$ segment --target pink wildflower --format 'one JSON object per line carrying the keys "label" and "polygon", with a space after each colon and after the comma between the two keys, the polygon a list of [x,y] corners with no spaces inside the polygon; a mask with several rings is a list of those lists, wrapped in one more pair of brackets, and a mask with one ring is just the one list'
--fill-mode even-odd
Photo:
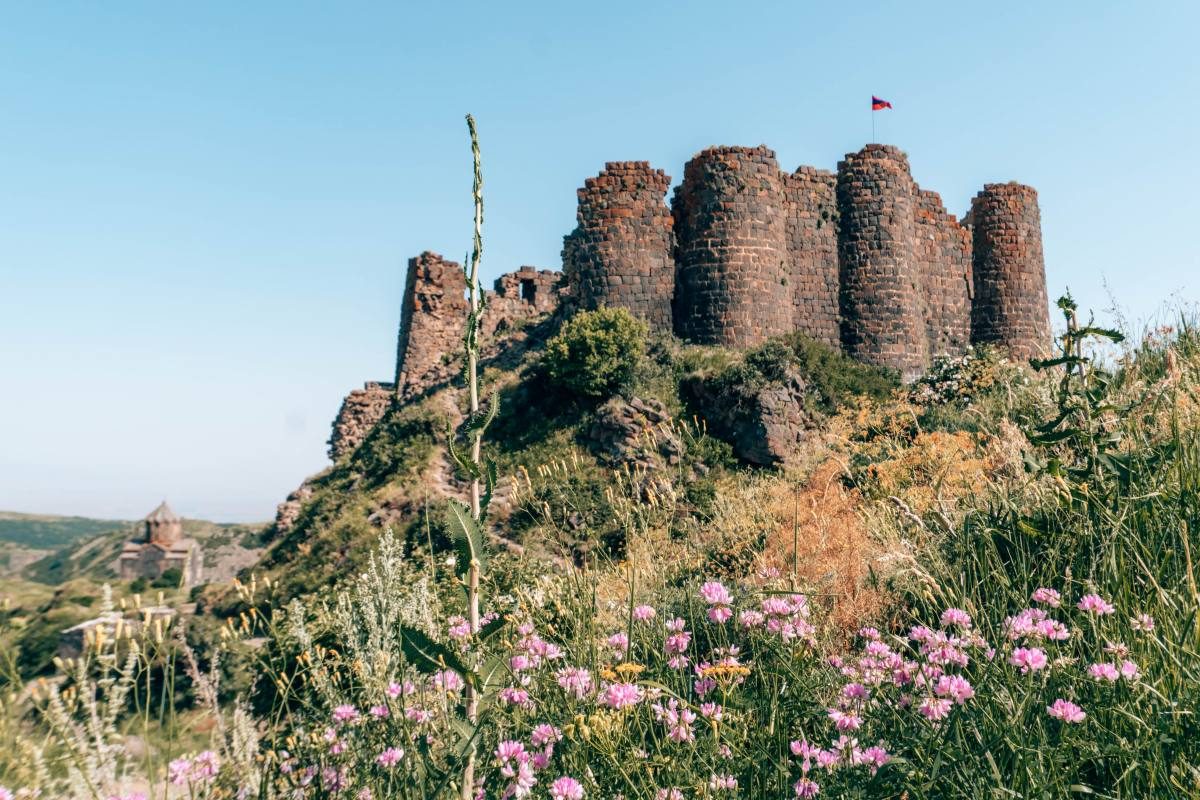
{"label": "pink wildflower", "polygon": [[936,694],[942,697],[947,697],[954,700],[958,704],[963,704],[968,700],[974,697],[974,690],[968,680],[958,675],[943,675],[938,679],[935,689]]}
{"label": "pink wildflower", "polygon": [[834,708],[831,708],[826,710],[830,719],[834,724],[836,729],[842,732],[856,730],[861,727],[862,722],[862,718],[855,714],[842,711]]}
{"label": "pink wildflower", "polygon": [[391,714],[388,706],[382,704],[373,706],[368,710],[371,716],[377,719],[387,718]]}
{"label": "pink wildflower", "polygon": [[963,629],[969,629],[972,623],[969,615],[963,610],[956,608],[947,608],[941,616],[940,621],[943,627],[957,626]]}
{"label": "pink wildflower", "polygon": [[1111,663],[1103,662],[1105,663],[1093,663],[1088,668],[1088,673],[1094,680],[1101,681],[1116,682],[1120,677],[1120,671],[1118,667]]}
{"label": "pink wildflower", "polygon": [[710,581],[703,584],[700,588],[699,594],[705,602],[711,605],[730,605],[732,602],[732,597],[728,590],[722,583],[715,581]]}
{"label": "pink wildflower", "polygon": [[710,778],[708,784],[711,791],[729,790],[733,790],[737,788],[738,783],[735,777],[731,775],[723,775],[713,774]]}
{"label": "pink wildflower", "polygon": [[402,749],[394,747],[388,747],[377,756],[375,760],[378,765],[390,768],[399,762],[403,757],[404,753]]}
{"label": "pink wildflower", "polygon": [[719,704],[711,702],[705,702],[700,705],[700,709],[701,715],[708,719],[719,721],[723,718],[723,706]]}
{"label": "pink wildflower", "polygon": [[948,716],[952,708],[952,703],[950,699],[942,698],[926,697],[922,701],[919,707],[919,712],[930,721],[940,721]]}
{"label": "pink wildflower", "polygon": [[1074,703],[1058,697],[1051,705],[1047,706],[1047,712],[1050,716],[1061,720],[1068,723],[1079,723],[1083,721],[1087,715],[1079,706]]}
{"label": "pink wildflower", "polygon": [[879,746],[872,746],[863,751],[861,755],[860,763],[871,765],[871,772],[873,776],[880,767],[884,766],[890,760],[890,756],[884,748]]}
{"label": "pink wildflower", "polygon": [[217,776],[220,764],[219,759],[216,753],[210,750],[207,750],[200,753],[195,756],[192,763],[191,776],[194,780],[205,781],[211,780]]}
{"label": "pink wildflower", "polygon": [[765,620],[765,616],[762,612],[752,609],[746,609],[739,613],[738,618],[738,623],[744,628],[753,628],[761,626]]}
{"label": "pink wildflower", "polygon": [[732,616],[732,612],[731,608],[727,606],[717,605],[709,608],[707,612],[707,616],[710,621],[716,624],[722,624],[728,621]]}
{"label": "pink wildflower", "polygon": [[504,740],[499,743],[495,751],[495,756],[499,762],[506,762],[510,760],[522,760],[526,755],[524,746],[520,741],[512,740]]}
{"label": "pink wildflower", "polygon": [[1047,666],[1048,660],[1044,651],[1039,648],[1015,648],[1009,659],[1009,663],[1020,668],[1022,674],[1043,669]]}
{"label": "pink wildflower", "polygon": [[869,690],[862,684],[855,681],[844,686],[841,691],[842,696],[848,699],[857,700],[868,698]]}
{"label": "pink wildflower", "polygon": [[532,708],[534,704],[528,691],[519,687],[506,687],[499,692],[499,699],[505,704],[517,706],[525,708]]}
{"label": "pink wildflower", "polygon": [[656,611],[651,605],[639,605],[634,608],[632,612],[633,619],[637,621],[648,621],[652,619],[656,616]]}
{"label": "pink wildflower", "polygon": [[540,747],[546,744],[561,741],[562,737],[562,732],[557,728],[549,724],[544,723],[536,726],[531,735],[531,741],[534,746]]}
{"label": "pink wildflower", "polygon": [[599,703],[614,709],[626,708],[637,704],[642,698],[643,692],[637,685],[629,683],[614,683],[607,686],[601,693]]}
{"label": "pink wildflower", "polygon": [[550,786],[550,795],[553,800],[581,800],[584,796],[584,790],[582,785],[575,779],[568,776],[557,778]]}
{"label": "pink wildflower", "polygon": [[1140,674],[1137,664],[1129,660],[1125,660],[1121,662],[1120,670],[1121,676],[1127,680],[1135,680]]}
{"label": "pink wildflower", "polygon": [[1134,630],[1140,632],[1150,632],[1154,630],[1155,626],[1155,621],[1153,617],[1148,614],[1142,613],[1131,619],[1131,625]]}
{"label": "pink wildflower", "polygon": [[451,616],[448,620],[448,633],[451,639],[458,641],[462,641],[470,637],[471,633],[471,629],[467,620],[461,616]]}
{"label": "pink wildflower", "polygon": [[611,648],[618,654],[622,655],[628,652],[629,646],[629,642],[627,634],[623,632],[618,632],[609,636],[607,640],[607,645]]}
{"label": "pink wildflower", "polygon": [[344,723],[352,723],[358,719],[359,713],[355,706],[348,704],[344,704],[336,707],[333,711],[332,717],[335,722]]}
{"label": "pink wildflower", "polygon": [[794,791],[797,798],[812,798],[817,796],[820,791],[820,787],[817,783],[806,777],[801,777],[794,785]]}
{"label": "pink wildflower", "polygon": [[1058,591],[1051,588],[1041,587],[1034,591],[1031,598],[1033,602],[1055,608],[1061,607],[1061,595]]}
{"label": "pink wildflower", "polygon": [[591,676],[587,669],[574,667],[568,667],[559,671],[556,675],[559,686],[579,700],[586,698],[592,691],[593,684]]}
{"label": "pink wildflower", "polygon": [[1114,607],[1097,594],[1092,593],[1082,597],[1077,605],[1080,610],[1099,616],[1111,614],[1115,611]]}
{"label": "pink wildflower", "polygon": [[[172,785],[181,786],[186,785],[190,777],[191,765],[191,760],[185,757],[173,760],[168,764],[168,777],[169,781]],[[5,800],[4,794],[0,791],[0,800]],[[11,794],[7,799],[11,800]]]}
{"label": "pink wildflower", "polygon": [[433,677],[433,685],[435,689],[443,692],[450,693],[460,691],[464,688],[464,682],[461,676],[457,672],[447,669],[435,673]]}

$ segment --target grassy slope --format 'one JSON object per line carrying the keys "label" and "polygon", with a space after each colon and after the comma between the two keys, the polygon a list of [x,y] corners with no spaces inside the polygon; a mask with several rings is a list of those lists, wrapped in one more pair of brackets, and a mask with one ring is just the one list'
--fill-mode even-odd
{"label": "grassy slope", "polygon": [[[280,596],[304,595],[322,590],[361,566],[383,529],[389,527],[416,549],[444,547],[442,519],[446,486],[445,432],[448,420],[461,415],[461,394],[453,388],[391,411],[359,449],[308,482],[313,492],[293,529],[272,543],[259,568],[278,583]],[[535,354],[528,354],[521,363],[488,368],[484,385],[500,390],[500,414],[488,431],[488,455],[497,462],[503,508],[497,515],[496,531],[506,539],[541,556],[570,560],[621,557],[630,523],[612,468],[592,451],[588,435],[601,401],[578,400],[553,389],[538,373]],[[653,342],[625,395],[662,402],[676,419],[693,427],[681,435],[688,443],[681,461],[665,471],[678,494],[670,511],[661,513],[663,534],[677,541],[702,535],[720,485],[737,486],[758,472],[735,465],[727,445],[704,435],[681,396],[681,384],[688,376],[765,371],[767,381],[782,359],[793,358],[811,379],[822,411],[846,404],[859,389],[882,397],[896,385],[888,375],[847,361],[818,345],[796,339],[768,349],[748,368],[733,354],[722,349],[684,346],[672,340]],[[539,470],[557,470],[555,480],[539,480]],[[513,484],[525,484],[515,499],[509,496]]]}

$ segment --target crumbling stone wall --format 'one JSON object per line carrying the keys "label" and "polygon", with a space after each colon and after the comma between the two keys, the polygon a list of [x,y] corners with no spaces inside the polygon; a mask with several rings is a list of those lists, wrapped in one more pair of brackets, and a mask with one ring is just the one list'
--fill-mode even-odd
{"label": "crumbling stone wall", "polygon": [[332,433],[328,442],[330,459],[336,461],[355,450],[388,411],[395,396],[395,385],[389,383],[367,382],[362,389],[353,390],[346,396],[334,421]]}
{"label": "crumbling stone wall", "polygon": [[1012,182],[1000,184],[989,184],[974,198],[968,218],[973,230],[973,266],[975,298],[971,319],[972,338],[974,342],[998,344],[1008,348],[1015,358],[1028,358],[1047,352],[1050,344],[1050,329],[1039,209],[1036,191],[1031,187]]}
{"label": "crumbling stone wall", "polygon": [[785,205],[790,287],[793,306],[793,329],[836,348],[840,341],[839,302],[839,269],[837,240],[836,176],[830,172],[802,165],[795,173],[783,175],[783,198]]}
{"label": "crumbling stone wall", "polygon": [[970,345],[972,288],[972,245],[971,232],[946,211],[938,193],[917,188],[915,214],[915,247],[922,293],[922,307],[931,356],[963,354]]}
{"label": "crumbling stone wall", "polygon": [[774,152],[764,146],[754,147],[712,147],[697,154],[685,167],[683,182],[675,193],[672,208],[676,226],[678,270],[674,308],[676,332],[699,343],[744,347],[755,345],[769,337],[793,330],[793,301],[788,285],[789,276],[786,216],[784,212],[782,176]]}
{"label": "crumbling stone wall", "polygon": [[559,305],[562,273],[550,270],[541,270],[531,266],[522,266],[517,271],[501,275],[494,283],[494,291],[488,294],[481,326],[481,334],[486,338],[503,332],[519,321],[555,312]]}
{"label": "crumbling stone wall", "polygon": [[458,350],[468,310],[466,296],[466,279],[461,266],[427,250],[409,261],[399,333],[396,377],[395,384],[401,395],[414,385],[447,379],[454,373],[449,356]]}
{"label": "crumbling stone wall", "polygon": [[[669,211],[662,199],[671,179],[645,162],[611,162],[578,191],[577,228],[564,239],[562,286],[559,273],[527,267],[500,277],[484,315],[481,331],[486,340],[525,319],[554,312],[565,292],[574,308],[625,307],[660,331],[671,331],[697,342],[747,348],[775,335],[798,330],[864,361],[896,369],[908,380],[922,373],[933,355],[962,353],[973,342],[1001,343],[1020,358],[1044,351],[1050,338],[1037,193],[1019,184],[988,184],[961,223],[946,211],[937,193],[920,189],[911,176],[906,154],[891,145],[871,144],[843,159],[836,174],[807,167],[783,174],[768,147],[711,147],[689,160]],[[467,310],[465,279],[459,265],[427,252],[410,261],[400,332],[396,387],[403,398],[452,378]]]}
{"label": "crumbling stone wall", "polygon": [[646,161],[608,162],[598,176],[587,179],[578,193],[577,228],[564,239],[563,268],[574,292],[574,301],[578,307],[589,310],[604,306],[624,307],[647,322],[653,331],[670,333],[672,326],[671,305],[675,287],[672,218],[664,200],[671,179],[661,170],[652,169]]}
{"label": "crumbling stone wall", "polygon": [[848,354],[865,362],[898,369],[905,378],[915,378],[929,362],[929,347],[915,245],[915,191],[906,154],[893,146],[870,144],[857,153],[849,154],[839,165],[837,187],[839,218],[839,243],[842,344]]}

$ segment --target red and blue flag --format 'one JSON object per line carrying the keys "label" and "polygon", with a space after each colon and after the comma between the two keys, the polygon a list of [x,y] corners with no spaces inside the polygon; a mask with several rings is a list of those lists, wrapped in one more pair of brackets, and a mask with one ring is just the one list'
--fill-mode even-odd
{"label": "red and blue flag", "polygon": [[893,104],[876,96],[872,96],[872,102],[871,106],[873,111],[877,111],[885,109],[891,109]]}

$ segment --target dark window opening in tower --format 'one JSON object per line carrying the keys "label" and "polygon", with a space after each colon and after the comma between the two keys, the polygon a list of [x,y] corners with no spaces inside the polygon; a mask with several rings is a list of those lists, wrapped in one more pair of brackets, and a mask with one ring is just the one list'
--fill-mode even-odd
{"label": "dark window opening in tower", "polygon": [[521,290],[520,295],[522,300],[530,304],[535,304],[536,286],[534,279],[521,279]]}

